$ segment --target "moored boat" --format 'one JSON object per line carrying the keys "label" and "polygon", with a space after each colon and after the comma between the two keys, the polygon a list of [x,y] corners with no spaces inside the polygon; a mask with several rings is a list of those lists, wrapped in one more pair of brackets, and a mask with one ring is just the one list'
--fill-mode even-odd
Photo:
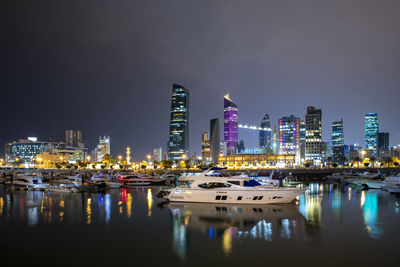
{"label": "moored boat", "polygon": [[270,187],[262,186],[260,183],[253,179],[241,177],[232,177],[227,174],[218,176],[208,175],[209,171],[205,171],[186,187],[179,187],[168,191],[164,191],[158,195],[172,202],[186,202],[209,203],[225,203],[248,204],[256,204],[289,203],[295,200],[300,195],[304,193],[306,189],[295,187]]}

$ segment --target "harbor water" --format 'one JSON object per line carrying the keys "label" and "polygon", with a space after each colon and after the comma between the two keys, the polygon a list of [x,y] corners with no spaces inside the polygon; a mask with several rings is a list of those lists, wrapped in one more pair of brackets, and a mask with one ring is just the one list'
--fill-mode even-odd
{"label": "harbor water", "polygon": [[26,191],[12,191],[0,184],[0,233],[2,266],[28,265],[75,266],[249,266],[285,266],[289,265],[312,266],[399,266],[400,212],[400,197],[380,190],[357,191],[345,186],[315,183],[307,185],[309,189],[292,205],[234,205],[212,204],[164,204],[156,196],[161,187],[135,187],[112,190],[104,194],[92,193],[53,193]]}

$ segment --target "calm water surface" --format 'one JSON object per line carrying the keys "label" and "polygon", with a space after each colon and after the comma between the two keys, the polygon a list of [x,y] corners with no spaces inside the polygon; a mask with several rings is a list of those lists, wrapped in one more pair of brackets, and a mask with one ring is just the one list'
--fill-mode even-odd
{"label": "calm water surface", "polygon": [[13,193],[0,184],[0,233],[2,266],[38,264],[56,266],[132,266],[136,265],[153,266],[157,265],[170,266],[190,265],[195,266],[220,266],[225,265],[240,266],[295,265],[336,266],[399,266],[400,214],[400,198],[381,191],[367,191],[357,192],[351,188],[328,184],[309,184],[309,189],[295,205],[253,205],[175,204],[162,205],[156,195],[161,187],[144,187],[116,190],[112,190],[107,194],[70,194],[18,191]]}

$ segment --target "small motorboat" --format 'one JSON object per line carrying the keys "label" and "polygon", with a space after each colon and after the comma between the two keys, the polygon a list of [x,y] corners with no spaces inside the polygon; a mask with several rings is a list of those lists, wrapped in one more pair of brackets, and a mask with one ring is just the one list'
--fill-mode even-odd
{"label": "small motorboat", "polygon": [[107,178],[103,177],[93,177],[92,176],[91,181],[96,182],[105,182],[109,189],[116,189],[120,188],[123,184],[118,182],[114,182],[111,180]]}
{"label": "small motorboat", "polygon": [[78,192],[78,189],[74,187],[58,186],[50,186],[46,188],[45,187],[45,192],[49,192],[62,193],[74,193]]}
{"label": "small motorboat", "polygon": [[141,178],[135,175],[130,175],[128,176],[122,176],[118,178],[117,177],[117,182],[120,183],[121,183],[126,186],[146,186],[151,184],[151,180],[149,178],[145,177]]}

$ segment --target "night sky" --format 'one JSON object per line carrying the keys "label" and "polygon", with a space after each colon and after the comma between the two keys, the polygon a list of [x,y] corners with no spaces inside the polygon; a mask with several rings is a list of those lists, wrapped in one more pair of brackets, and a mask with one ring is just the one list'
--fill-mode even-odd
{"label": "night sky", "polygon": [[[79,129],[83,131],[84,140],[90,151],[95,147],[99,135],[110,135],[112,155],[123,154],[126,144],[132,147],[134,160],[143,159],[154,147],[161,146],[165,152],[168,138],[172,83],[178,83],[190,89],[190,152],[199,154],[201,133],[209,128],[209,120],[216,117],[223,118],[223,95],[228,93],[239,108],[239,123],[259,125],[265,112],[269,114],[274,125],[280,117],[293,114],[304,119],[307,105],[313,105],[323,110],[323,137],[326,142],[331,134],[331,122],[344,118],[345,144],[357,142],[363,144],[364,113],[378,112],[380,131],[390,132],[390,145],[400,143],[399,103],[400,93],[400,0],[337,0],[215,1],[164,1],[99,1],[27,1],[3,0],[0,4],[1,39],[0,46],[1,125],[0,138],[0,152],[4,152],[4,143],[34,135],[45,141],[51,137],[55,120],[57,140],[65,140],[65,129]],[[244,139],[246,146],[258,146],[258,133],[239,130],[239,137]]]}

